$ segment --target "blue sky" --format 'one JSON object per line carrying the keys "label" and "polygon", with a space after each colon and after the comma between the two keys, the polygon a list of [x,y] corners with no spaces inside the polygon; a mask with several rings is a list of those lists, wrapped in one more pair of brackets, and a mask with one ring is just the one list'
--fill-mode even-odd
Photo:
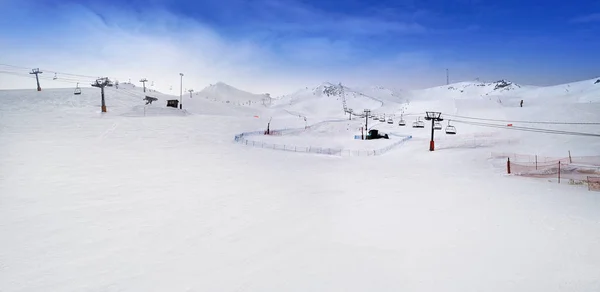
{"label": "blue sky", "polygon": [[189,85],[199,88],[220,80],[249,91],[281,93],[324,81],[361,85],[380,85],[408,89],[440,85],[445,82],[445,68],[449,68],[452,81],[509,79],[522,84],[546,85],[600,77],[600,1],[549,1],[417,0],[377,1],[235,0],[181,1],[145,0],[120,1],[54,0],[22,1],[2,0],[3,9],[0,13],[0,44],[9,52],[0,58],[1,63],[47,68],[89,75],[104,74],[125,78],[145,76],[164,86],[177,82],[178,72],[185,72]]}

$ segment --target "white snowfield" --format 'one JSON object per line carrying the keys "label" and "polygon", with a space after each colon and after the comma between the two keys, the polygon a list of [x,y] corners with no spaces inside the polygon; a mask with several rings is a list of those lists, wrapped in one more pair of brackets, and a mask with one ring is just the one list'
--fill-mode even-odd
{"label": "white snowfield", "polygon": [[[275,101],[271,107],[257,103],[244,106],[184,94],[183,111],[166,107],[166,100],[180,98],[153,92],[144,94],[140,88],[106,88],[107,113],[100,113],[100,89],[87,87],[79,97],[67,89],[0,91],[0,291],[459,291],[600,291],[600,194],[584,187],[507,175],[489,159],[491,151],[566,156],[568,151],[578,156],[600,156],[600,137],[512,131],[457,122],[472,117],[512,121],[600,122],[600,83],[588,81],[546,88],[511,85],[511,90],[494,90],[497,84],[463,83],[418,91],[361,94],[347,89],[347,103],[360,112],[367,106],[377,114],[393,115],[393,125],[369,120],[369,126],[384,132],[412,135],[413,139],[379,157],[340,157],[278,151],[234,144],[235,134],[266,129],[269,120],[273,129],[305,127],[330,118],[345,119],[340,96],[298,94]],[[353,139],[362,123],[355,116],[353,121],[333,123],[290,135],[261,137],[285,144],[303,143],[349,147],[361,142]],[[437,151],[429,152],[429,121],[423,130],[410,127],[425,110],[441,110],[459,132],[453,136],[436,131]],[[600,134],[599,125],[573,125],[519,124],[514,125]],[[145,94],[159,99],[145,107]],[[403,109],[407,127],[397,126]],[[230,96],[231,100],[243,100],[242,96]]]}
{"label": "white snowfield", "polygon": [[229,103],[237,105],[246,105],[250,106],[256,104],[270,104],[271,97],[264,94],[255,94],[243,91],[235,88],[222,82],[218,82],[209,86],[198,92],[192,94],[192,98],[198,98]]}

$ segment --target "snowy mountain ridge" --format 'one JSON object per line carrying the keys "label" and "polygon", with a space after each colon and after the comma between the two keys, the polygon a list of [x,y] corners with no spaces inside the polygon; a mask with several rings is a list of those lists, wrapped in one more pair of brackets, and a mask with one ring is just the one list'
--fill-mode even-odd
{"label": "snowy mountain ridge", "polygon": [[269,94],[256,94],[241,90],[225,83],[221,82],[217,82],[216,84],[212,84],[206,87],[199,92],[195,94],[199,97],[214,101],[218,101],[228,103],[232,103],[236,104],[243,103],[251,104],[256,103],[270,103],[271,98]]}

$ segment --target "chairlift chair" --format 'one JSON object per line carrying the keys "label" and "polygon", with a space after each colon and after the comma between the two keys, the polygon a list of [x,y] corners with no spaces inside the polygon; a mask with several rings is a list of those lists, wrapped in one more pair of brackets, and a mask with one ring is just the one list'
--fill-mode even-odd
{"label": "chairlift chair", "polygon": [[79,95],[81,94],[81,90],[78,85],[80,83],[77,83],[77,85],[74,91],[74,95]]}
{"label": "chairlift chair", "polygon": [[385,122],[385,120],[383,116],[379,117],[379,122]]}
{"label": "chairlift chair", "polygon": [[413,128],[424,128],[424,126],[425,126],[423,121],[419,120],[421,119],[419,117],[418,120],[413,123]]}
{"label": "chairlift chair", "polygon": [[454,126],[450,125],[450,121],[448,121],[448,124],[445,130],[445,133],[451,135],[453,135],[457,133],[456,128]]}
{"label": "chairlift chair", "polygon": [[402,112],[399,123],[397,124],[400,126],[405,126],[406,124],[406,123],[403,118],[403,114]]}
{"label": "chairlift chair", "polygon": [[57,78],[57,74],[56,72],[53,78],[53,80],[56,80]]}
{"label": "chairlift chair", "polygon": [[441,130],[442,128],[442,127],[441,123],[438,122],[434,123],[434,127],[433,125],[434,130]]}

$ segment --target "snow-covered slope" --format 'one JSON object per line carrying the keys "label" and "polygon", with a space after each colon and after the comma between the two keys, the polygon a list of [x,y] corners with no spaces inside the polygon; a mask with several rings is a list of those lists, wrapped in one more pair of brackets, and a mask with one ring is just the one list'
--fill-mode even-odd
{"label": "snow-covered slope", "polygon": [[488,83],[480,82],[463,82],[431,88],[406,92],[406,96],[412,100],[437,99],[447,98],[464,99],[487,99],[502,103],[506,106],[517,106],[522,98],[526,102],[556,102],[560,103],[585,102],[596,102],[600,101],[599,95],[600,91],[600,82],[596,83],[599,79],[594,79],[553,86],[544,87],[525,85],[521,85],[505,80]]}
{"label": "snow-covered slope", "polygon": [[405,102],[406,93],[403,91],[392,89],[382,86],[370,86],[368,87],[352,87],[352,91],[364,94],[364,95],[376,98],[385,102],[386,101],[390,102],[401,103]]}
{"label": "snow-covered slope", "polygon": [[344,114],[344,101],[347,109],[352,109],[360,113],[365,109],[373,109],[382,107],[385,103],[378,98],[359,92],[347,87],[325,82],[316,87],[302,89],[292,94],[284,96],[277,100],[274,107],[277,108],[283,108],[309,116],[330,117],[342,117]]}
{"label": "snow-covered slope", "polygon": [[420,99],[458,98],[462,99],[467,98],[478,98],[485,97],[487,98],[491,95],[508,95],[523,91],[525,89],[534,89],[537,87],[531,86],[524,86],[505,80],[500,80],[495,82],[462,82],[446,85],[425,89],[408,91],[406,94],[411,100]]}
{"label": "snow-covered slope", "polygon": [[510,96],[520,97],[528,104],[534,104],[542,106],[548,103],[591,103],[600,102],[600,85],[599,78],[547,87],[531,88],[519,91],[518,95],[512,95]]}
{"label": "snow-covered slope", "polygon": [[[235,134],[263,130],[270,120],[272,129],[303,126],[305,121],[288,113],[297,110],[309,116],[309,125],[331,117],[344,118],[341,97],[331,84],[289,95],[289,100],[272,107],[235,105],[184,95],[183,111],[166,107],[166,100],[179,98],[154,92],[143,93],[139,87],[106,88],[107,113],[100,114],[100,94],[97,88],[85,88],[79,97],[70,89],[0,91],[0,291],[345,291],[598,291],[600,199],[585,187],[504,175],[504,169],[495,169],[489,158],[492,151],[565,156],[600,155],[600,138],[525,132],[460,123],[475,118],[507,120],[515,125],[599,133],[597,125],[524,124],[517,121],[600,122],[600,101],[595,95],[600,85],[585,81],[564,86],[534,89],[522,87],[504,91],[465,86],[461,94],[449,88],[414,91],[408,104],[344,89],[349,108],[370,108],[386,114],[404,106],[408,127],[369,121],[369,126],[388,132],[414,136],[406,144],[379,157],[332,157],[280,151],[231,143]],[[353,139],[363,120],[323,123],[295,136],[260,136],[272,143],[300,143],[351,147],[362,142]],[[439,109],[456,124],[459,133],[453,136],[435,131],[437,151],[429,152],[430,130],[409,127],[416,117],[430,109]],[[146,94],[159,99],[150,105],[143,105]],[[513,103],[525,99],[523,109]]]}
{"label": "snow-covered slope", "polygon": [[228,103],[243,105],[270,105],[270,96],[266,94],[254,94],[249,92],[243,91],[219,81],[218,83],[210,85],[192,96],[213,101]]}
{"label": "snow-covered slope", "polygon": [[[509,152],[542,153],[550,155],[563,155],[568,149],[583,155],[599,155],[600,143],[599,138],[574,135],[560,135],[494,128],[489,125],[473,125],[474,122],[502,126],[510,124],[514,126],[565,131],[570,132],[599,133],[598,125],[580,124],[559,124],[563,123],[600,123],[600,84],[594,79],[562,85],[546,87],[523,86],[504,81],[500,83],[474,83],[466,82],[422,90],[415,90],[410,93],[410,101],[406,111],[415,114],[407,119],[412,123],[417,116],[423,117],[425,111],[441,111],[446,119],[454,120],[457,127],[463,134],[491,133],[507,141],[514,141],[509,145],[502,146],[504,150]],[[462,136],[458,135],[447,139],[461,140]],[[528,121],[541,121],[550,123],[528,123]],[[520,107],[520,100],[524,100],[523,107]]]}

